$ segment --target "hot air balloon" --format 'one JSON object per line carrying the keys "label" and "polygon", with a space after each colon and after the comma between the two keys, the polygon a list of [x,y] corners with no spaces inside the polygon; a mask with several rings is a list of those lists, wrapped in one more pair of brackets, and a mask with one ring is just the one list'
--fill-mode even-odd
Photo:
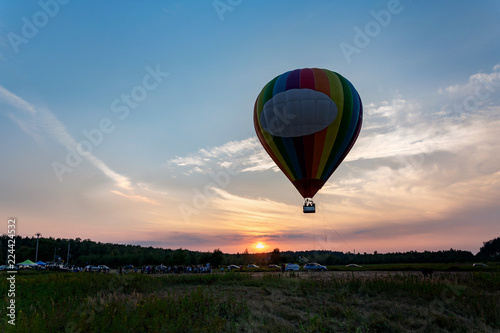
{"label": "hot air balloon", "polygon": [[325,69],[311,68],[302,68],[281,74],[266,84],[258,96],[254,108],[254,125],[258,138],[266,151],[306,201],[303,208],[304,213],[315,213],[315,205],[312,199],[344,159],[353,146],[359,134],[362,123],[362,103],[359,95],[353,85],[340,74]]}

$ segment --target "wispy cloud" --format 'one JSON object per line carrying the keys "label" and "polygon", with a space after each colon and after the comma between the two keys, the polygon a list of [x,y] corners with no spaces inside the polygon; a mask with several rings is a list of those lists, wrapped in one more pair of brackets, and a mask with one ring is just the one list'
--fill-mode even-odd
{"label": "wispy cloud", "polygon": [[[22,131],[28,134],[40,143],[45,134],[63,146],[76,150],[78,144],[71,134],[69,134],[64,124],[57,119],[53,113],[44,108],[38,108],[8,90],[0,85],[0,100],[14,108],[17,112],[12,112],[8,113],[8,117],[18,125]],[[113,170],[102,160],[91,153],[87,153],[83,155],[87,160],[115,183],[119,187],[126,190],[133,191],[132,186],[129,178],[118,173]],[[137,201],[139,197],[133,193],[126,196],[132,200]],[[126,195],[120,192],[122,196]],[[154,204],[154,201],[149,202]],[[141,201],[147,201],[146,199]]]}
{"label": "wispy cloud", "polygon": [[498,110],[491,110],[487,118],[479,118],[475,117],[463,122],[448,122],[444,119],[440,122],[429,123],[427,122],[415,122],[414,126],[410,127],[383,125],[381,123],[379,128],[376,132],[368,133],[362,133],[359,138],[350,154],[346,158],[346,162],[362,159],[370,159],[399,156],[404,155],[429,154],[438,151],[447,151],[451,152],[463,149],[466,146],[470,146],[477,145],[486,140],[490,142],[492,127],[492,119],[494,115],[500,116]]}
{"label": "wispy cloud", "polygon": [[6,89],[2,86],[0,84],[0,98],[1,98],[8,104],[20,110],[30,113],[31,115],[35,115],[36,113],[34,106],[24,100]]}
{"label": "wispy cloud", "polygon": [[208,174],[218,170],[230,168],[238,172],[263,171],[272,169],[277,171],[278,169],[274,163],[262,147],[257,138],[254,137],[238,141],[231,141],[223,145],[205,149],[203,148],[194,153],[184,156],[178,156],[168,161],[167,165],[171,167],[181,167],[185,174],[200,173]]}
{"label": "wispy cloud", "polygon": [[365,114],[363,127],[360,136],[353,149],[344,161],[348,162],[363,159],[371,159],[429,154],[436,152],[451,152],[455,153],[467,147],[476,147],[486,144],[496,145],[492,141],[494,128],[500,118],[499,108],[500,104],[500,65],[496,65],[491,73],[477,73],[470,76],[467,82],[439,89],[437,95],[426,101],[409,100],[399,96],[390,101],[383,102],[379,104],[372,103],[365,106]]}
{"label": "wispy cloud", "polygon": [[156,205],[160,205],[161,204],[157,201],[147,197],[136,194],[129,194],[121,192],[116,190],[112,190],[111,193],[113,193],[131,200],[132,201],[143,202]]}
{"label": "wispy cloud", "polygon": [[[431,101],[412,101],[399,97],[390,102],[384,102],[379,105],[367,105],[364,122],[369,130],[362,129],[360,137],[344,163],[349,167],[349,177],[336,179],[323,188],[321,193],[339,198],[344,203],[340,209],[346,214],[353,212],[364,216],[357,216],[358,220],[374,219],[381,221],[405,219],[415,221],[424,217],[431,219],[443,218],[462,208],[493,205],[499,193],[500,145],[497,132],[500,127],[500,103],[498,89],[500,78],[498,64],[491,73],[478,73],[470,76],[467,82],[440,89]],[[385,207],[383,212],[377,207]]]}
{"label": "wispy cloud", "polygon": [[490,73],[476,73],[470,76],[467,82],[449,86],[444,88],[440,88],[438,92],[441,98],[440,101],[442,106],[440,110],[437,114],[440,117],[445,117],[447,123],[468,121],[473,117],[478,117],[482,118],[487,117],[498,117],[495,113],[491,114],[489,109],[500,105],[500,64],[496,64]]}
{"label": "wispy cloud", "polygon": [[34,139],[39,145],[43,145],[44,142],[43,137],[39,132],[38,127],[35,122],[31,119],[27,119],[21,120],[20,117],[16,117],[13,113],[9,112],[7,115],[11,120],[13,122],[18,125],[19,128],[26,134]]}
{"label": "wispy cloud", "polygon": [[[220,213],[220,217],[227,219],[231,223],[236,225],[238,230],[250,230],[262,232],[268,232],[263,228],[267,227],[274,231],[277,225],[284,224],[288,217],[295,215],[300,211],[302,207],[296,207],[283,203],[260,197],[256,198],[246,197],[230,193],[223,189],[215,187],[211,189],[215,192],[212,202],[212,206],[216,211]],[[247,222],[252,220],[252,224]]]}
{"label": "wispy cloud", "polygon": [[458,84],[439,89],[440,94],[450,95],[456,97],[465,98],[463,97],[478,95],[478,97],[491,93],[498,89],[500,81],[500,64],[496,64],[493,68],[492,72],[488,73],[476,73],[470,76],[467,83],[462,84]]}

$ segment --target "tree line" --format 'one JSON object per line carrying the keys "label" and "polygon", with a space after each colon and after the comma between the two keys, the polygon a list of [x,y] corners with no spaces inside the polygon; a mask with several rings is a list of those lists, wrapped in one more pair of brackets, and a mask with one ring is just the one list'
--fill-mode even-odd
{"label": "tree line", "polygon": [[[45,262],[56,261],[71,265],[81,266],[102,264],[111,267],[116,267],[128,265],[140,266],[147,265],[195,265],[209,263],[215,267],[232,264],[237,265],[246,265],[251,263],[261,265],[311,261],[318,262],[324,265],[365,264],[396,263],[442,263],[484,261],[500,261],[500,237],[484,242],[479,252],[475,255],[469,251],[458,250],[454,249],[439,251],[379,253],[347,253],[327,250],[311,251],[281,251],[277,248],[271,252],[250,254],[247,249],[242,253],[230,254],[224,253],[219,249],[215,249],[211,252],[192,251],[181,248],[175,250],[134,245],[129,245],[95,242],[89,239],[83,239],[39,238],[38,255],[36,259],[36,248],[37,238],[15,236],[15,258],[17,263],[29,259],[33,261],[40,260]],[[9,253],[8,242],[10,236],[3,234],[0,238],[0,257],[6,260]]]}

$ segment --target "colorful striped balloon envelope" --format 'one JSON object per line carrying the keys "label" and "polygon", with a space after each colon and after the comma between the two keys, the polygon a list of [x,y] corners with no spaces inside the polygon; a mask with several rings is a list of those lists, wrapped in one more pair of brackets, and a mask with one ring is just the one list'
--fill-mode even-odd
{"label": "colorful striped balloon envelope", "polygon": [[359,95],[353,85],[340,74],[325,69],[311,68],[304,68],[283,73],[266,84],[258,96],[254,108],[254,125],[258,137],[267,152],[304,198],[313,198],[344,159],[356,141],[362,125],[362,103]]}

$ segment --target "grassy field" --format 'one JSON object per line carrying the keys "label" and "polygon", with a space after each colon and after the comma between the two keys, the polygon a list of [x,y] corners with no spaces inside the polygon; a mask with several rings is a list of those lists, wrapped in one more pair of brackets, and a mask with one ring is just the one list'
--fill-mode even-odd
{"label": "grassy field", "polygon": [[[3,322],[0,326],[4,332],[410,332],[500,332],[500,275],[499,271],[471,272],[438,272],[431,278],[424,278],[415,272],[330,271],[313,273],[266,273],[219,273],[199,275],[165,275],[77,273],[19,272],[16,277],[16,327]],[[0,316],[6,319],[7,293],[2,292],[4,303],[0,310]],[[6,290],[6,274],[1,274],[2,290]]]}
{"label": "grassy field", "polygon": [[487,263],[488,267],[475,267],[470,263],[405,263],[390,263],[386,264],[360,264],[361,268],[350,268],[345,265],[336,265],[328,266],[329,270],[351,271],[351,270],[374,271],[420,271],[421,268],[431,269],[436,271],[449,272],[500,272],[500,265],[496,263]]}

